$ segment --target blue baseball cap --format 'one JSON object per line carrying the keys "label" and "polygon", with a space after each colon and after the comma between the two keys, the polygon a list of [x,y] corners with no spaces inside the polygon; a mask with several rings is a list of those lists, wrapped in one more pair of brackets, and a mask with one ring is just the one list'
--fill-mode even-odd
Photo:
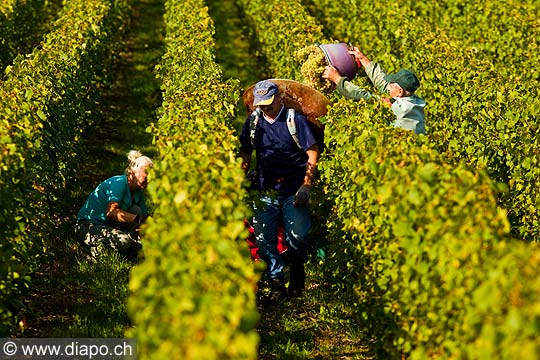
{"label": "blue baseball cap", "polygon": [[279,91],[278,86],[273,82],[269,80],[264,80],[257,83],[254,87],[253,92],[254,98],[253,102],[253,106],[266,105],[270,105],[273,101],[275,96]]}

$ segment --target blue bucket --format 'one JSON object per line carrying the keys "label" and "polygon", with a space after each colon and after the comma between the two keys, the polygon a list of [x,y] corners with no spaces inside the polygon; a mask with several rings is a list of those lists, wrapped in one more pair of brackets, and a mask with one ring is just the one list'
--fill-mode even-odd
{"label": "blue bucket", "polygon": [[347,44],[343,43],[335,43],[331,44],[317,44],[323,52],[328,63],[328,64],[332,65],[338,70],[341,75],[346,77],[350,80],[354,79],[358,70],[357,64],[353,56],[348,52],[349,48]]}

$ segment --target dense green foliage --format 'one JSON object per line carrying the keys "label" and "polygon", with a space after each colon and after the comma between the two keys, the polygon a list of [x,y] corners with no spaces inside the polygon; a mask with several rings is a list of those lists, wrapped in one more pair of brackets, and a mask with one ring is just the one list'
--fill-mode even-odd
{"label": "dense green foliage", "polygon": [[[335,193],[335,220],[329,221],[333,241],[344,244],[343,254],[336,253],[336,283],[341,284],[344,297],[353,296],[347,302],[379,335],[382,351],[414,357],[513,358],[517,356],[533,358],[540,348],[536,335],[540,320],[537,303],[538,282],[532,275],[538,264],[538,248],[511,239],[508,229],[527,240],[538,240],[538,184],[534,181],[538,171],[538,89],[524,78],[524,70],[537,79],[538,75],[531,62],[538,58],[538,4],[531,2],[491,2],[479,4],[463,1],[431,2],[427,3],[400,1],[392,7],[386,3],[336,2],[316,0],[308,2],[311,13],[323,23],[328,35],[357,44],[372,60],[380,61],[389,72],[405,67],[414,69],[421,78],[420,94],[428,101],[427,115],[428,141],[415,139],[396,130],[380,129],[393,115],[380,105],[339,103],[328,118],[327,136],[336,140],[332,156],[322,163],[324,178],[330,194]],[[356,83],[369,87],[368,79],[359,77]],[[343,272],[357,275],[344,277]]]}
{"label": "dense green foliage", "polygon": [[496,206],[496,188],[484,171],[472,171],[464,164],[447,164],[424,137],[417,137],[405,131],[374,125],[372,121],[383,123],[382,104],[351,104],[341,100],[333,108],[327,119],[327,139],[334,144],[330,155],[321,163],[322,177],[329,196],[335,203],[328,225],[333,245],[331,261],[336,294],[378,338],[381,358],[399,358],[401,354],[420,359],[432,356],[447,358],[511,358],[517,355],[529,358],[540,350],[537,334],[540,317],[537,295],[540,283],[534,275],[539,259],[538,249],[509,238],[509,226],[504,210]]}
{"label": "dense green foliage", "polygon": [[224,82],[220,79],[221,71],[214,59],[213,22],[201,0],[168,0],[166,4],[166,50],[158,72],[162,80],[163,104],[160,118],[151,128],[159,156],[149,190],[156,205],[156,211],[145,232],[144,244],[146,260],[133,270],[129,286],[133,294],[129,301],[129,310],[136,327],[130,334],[137,337],[139,354],[144,359],[255,359],[258,337],[254,330],[258,316],[255,306],[255,290],[257,279],[243,240],[246,233],[242,220],[249,214],[243,202],[243,173],[236,155],[237,140],[231,125],[239,93],[238,81]]}
{"label": "dense green foliage", "polygon": [[53,221],[56,213],[61,212],[61,203],[69,190],[70,179],[74,179],[78,152],[82,150],[79,145],[84,129],[92,123],[94,98],[107,81],[106,70],[129,8],[125,1],[69,1],[40,46],[27,57],[17,57],[13,65],[6,69],[7,76],[0,89],[0,140],[1,144],[0,161],[0,213],[0,272],[0,301],[3,305],[0,311],[1,334],[7,334],[10,327],[15,323],[14,312],[20,305],[19,301],[23,292],[29,285],[29,274],[42,262],[49,251],[48,240],[55,229]]}
{"label": "dense green foliage", "polygon": [[[369,329],[378,358],[540,359],[539,252],[539,128],[539,76],[540,6],[536,0],[478,1],[453,0],[423,2],[402,0],[376,2],[312,0],[262,1],[235,0],[235,7],[241,9],[264,76],[302,80],[297,51],[307,46],[334,40],[358,45],[370,59],[379,61],[389,73],[404,67],[413,69],[421,79],[419,94],[427,100],[426,121],[428,136],[420,136],[387,126],[393,115],[385,105],[372,102],[351,102],[328,93],[334,103],[325,119],[327,151],[320,162],[321,180],[313,195],[326,201],[318,207],[331,246],[323,266],[330,286],[318,292],[321,316],[347,314],[347,321]],[[255,290],[258,278],[242,239],[247,235],[242,220],[250,214],[245,202],[244,177],[237,158],[238,140],[233,128],[241,90],[237,78],[225,81],[215,59],[214,25],[203,0],[166,0],[166,51],[157,70],[164,99],[157,119],[148,129],[158,153],[149,191],[156,209],[144,230],[145,261],[132,270],[128,308],[135,327],[126,334],[137,338],[142,359],[252,359],[257,357]],[[21,57],[24,40],[40,9],[51,2],[27,1],[3,2],[0,20],[3,64],[8,64],[0,93],[0,334],[7,335],[17,320],[14,316],[33,272],[49,253],[48,242],[75,171],[83,133],[95,125],[95,97],[108,83],[117,40],[129,18],[129,0],[67,0],[56,21],[47,23],[50,31],[31,53]],[[369,81],[360,73],[354,82],[369,88]],[[29,27],[16,27],[26,15]]]}
{"label": "dense green foliage", "polygon": [[30,53],[37,44],[61,6],[61,0],[5,0],[0,3],[0,36],[0,68],[5,68],[18,54]]}
{"label": "dense green foliage", "polygon": [[540,186],[536,180],[540,172],[538,119],[540,108],[539,100],[540,91],[536,85],[540,75],[537,65],[540,42],[539,2],[533,0],[472,2],[461,0],[420,2],[416,1],[399,1],[391,6],[386,2],[369,3],[350,0],[339,3],[326,0],[309,0],[311,12],[325,25],[325,31],[342,41],[355,43],[373,60],[381,62],[385,70],[391,72],[403,67],[411,68],[419,74],[421,82],[419,93],[428,101],[426,126],[434,147],[454,162],[464,160],[473,167],[485,168],[493,179],[507,184],[509,191],[499,197],[500,204],[508,210],[513,233],[527,240],[539,241],[540,220],[537,206],[540,200]]}
{"label": "dense green foliage", "polygon": [[309,15],[299,1],[257,1],[237,0],[245,14],[247,23],[249,24],[258,45],[257,51],[265,58],[267,66],[266,76],[270,78],[283,78],[301,81],[302,77],[300,70],[301,64],[296,55],[297,51],[309,45],[325,42],[321,29],[314,18]]}

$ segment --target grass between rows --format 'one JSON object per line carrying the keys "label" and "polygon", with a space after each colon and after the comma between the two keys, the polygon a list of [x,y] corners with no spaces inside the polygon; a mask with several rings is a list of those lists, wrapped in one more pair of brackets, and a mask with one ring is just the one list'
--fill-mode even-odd
{"label": "grass between rows", "polygon": [[[321,215],[327,210],[323,199],[314,199],[322,203],[315,212],[322,209],[321,214],[315,213],[313,219],[316,224],[312,232],[312,244],[314,252],[306,266],[307,279],[306,284],[307,288],[304,296],[298,299],[285,300],[271,307],[259,307],[261,318],[256,328],[260,337],[259,356],[260,360],[281,359],[368,359],[375,358],[371,345],[372,340],[367,331],[353,321],[348,309],[336,304],[335,291],[328,282],[326,264],[315,251],[326,246],[324,226],[325,217]],[[258,81],[271,76],[265,72],[268,67],[264,65],[264,59],[258,57],[257,42],[252,37],[247,24],[240,9],[233,0],[208,1],[209,12],[214,21],[216,29],[216,61],[221,65],[224,78],[238,78],[242,87],[246,88]],[[237,108],[237,130],[239,131],[246,115],[242,102]]]}
{"label": "grass between rows", "polygon": [[94,187],[107,178],[122,173],[127,165],[127,152],[134,148],[152,157],[155,153],[152,147],[151,135],[144,131],[155,118],[157,107],[161,104],[159,84],[154,73],[154,68],[163,53],[164,26],[163,21],[164,4],[162,0],[141,0],[134,3],[130,27],[124,39],[124,51],[117,54],[116,78],[112,87],[102,96],[97,113],[101,114],[100,125],[88,134],[85,140],[88,153],[81,156],[79,175],[75,180],[74,191],[61,201],[63,206],[57,220],[58,230],[50,245],[50,259],[33,277],[32,288],[26,298],[18,328],[14,332],[14,336],[25,337],[60,337],[119,338],[124,337],[125,331],[131,326],[127,311],[128,284],[131,265],[114,252],[103,257],[97,262],[90,262],[82,255],[73,235],[73,228],[78,210]]}

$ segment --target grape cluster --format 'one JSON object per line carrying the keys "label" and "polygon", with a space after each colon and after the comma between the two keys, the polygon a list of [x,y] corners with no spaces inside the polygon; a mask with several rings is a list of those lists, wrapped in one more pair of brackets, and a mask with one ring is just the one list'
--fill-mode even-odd
{"label": "grape cluster", "polygon": [[300,71],[304,78],[304,82],[308,85],[320,91],[327,92],[331,91],[333,88],[333,84],[329,80],[321,78],[327,63],[324,53],[318,45],[310,45],[297,51],[297,56],[302,65]]}

